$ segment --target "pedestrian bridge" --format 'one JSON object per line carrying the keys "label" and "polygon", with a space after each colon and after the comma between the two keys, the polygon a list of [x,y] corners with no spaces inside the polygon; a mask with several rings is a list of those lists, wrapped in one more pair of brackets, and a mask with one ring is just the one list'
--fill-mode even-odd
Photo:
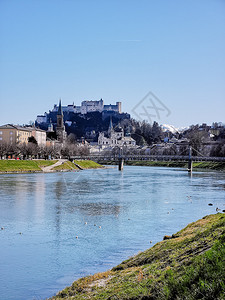
{"label": "pedestrian bridge", "polygon": [[[187,155],[188,156],[174,155],[111,155],[91,154],[93,155],[83,156],[74,156],[70,157],[71,159],[78,160],[92,160],[97,162],[104,161],[113,161],[117,162],[121,160],[121,159],[125,161],[133,161],[131,160],[140,161],[189,161],[190,157]],[[225,162],[225,157],[218,157],[198,156],[193,156],[191,157],[192,161],[200,162],[203,161],[221,162]]]}

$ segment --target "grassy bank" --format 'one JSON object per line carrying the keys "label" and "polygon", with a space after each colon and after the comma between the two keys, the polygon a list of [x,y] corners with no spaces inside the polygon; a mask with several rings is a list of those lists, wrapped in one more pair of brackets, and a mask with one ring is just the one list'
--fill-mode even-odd
{"label": "grassy bank", "polygon": [[189,224],[186,228],[171,236],[165,236],[163,240],[151,248],[123,262],[112,270],[83,278],[76,281],[69,287],[58,293],[53,299],[153,299],[224,299],[225,287],[225,214],[217,214],[204,217],[196,222]]}
{"label": "grassy bank", "polygon": [[42,171],[41,167],[53,165],[58,160],[53,160],[49,161],[45,160],[0,160],[0,172],[27,172]]}
{"label": "grassy bank", "polygon": [[[144,161],[126,161],[125,163],[126,165],[137,166],[150,166],[169,167],[174,167],[187,168],[188,166],[187,162],[177,161],[147,161],[142,160]],[[225,171],[225,162],[193,162],[193,169],[207,169],[214,170]],[[100,163],[108,165],[115,164],[116,164],[115,160],[114,162],[103,161]]]}
{"label": "grassy bank", "polygon": [[225,171],[225,162],[194,162],[193,164],[193,168],[198,169],[196,168],[206,169],[217,170],[221,170]]}
{"label": "grassy bank", "polygon": [[103,168],[103,166],[93,161],[89,160],[74,160],[74,163],[78,165],[83,169],[90,169]]}
{"label": "grassy bank", "polygon": [[[42,172],[42,168],[45,167],[50,166],[56,163],[59,160],[0,160],[0,172],[4,173],[11,172]],[[73,163],[69,161],[64,162],[62,165],[54,167],[52,170],[55,171],[64,171],[79,170],[79,168],[74,164],[79,165],[81,169],[89,169],[102,168],[103,166],[94,162],[95,161],[87,160],[80,160],[78,161],[74,161],[75,163]]]}

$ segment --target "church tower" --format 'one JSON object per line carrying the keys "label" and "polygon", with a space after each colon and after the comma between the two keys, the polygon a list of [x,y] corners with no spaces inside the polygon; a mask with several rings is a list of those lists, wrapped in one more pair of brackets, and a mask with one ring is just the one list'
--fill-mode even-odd
{"label": "church tower", "polygon": [[112,117],[110,117],[110,121],[108,131],[108,136],[111,138],[112,133],[114,132],[112,120]]}
{"label": "church tower", "polygon": [[57,114],[57,123],[56,132],[58,141],[61,141],[59,142],[64,143],[66,138],[66,133],[64,124],[63,119],[63,113],[61,104],[61,100],[60,98],[59,105],[59,106]]}

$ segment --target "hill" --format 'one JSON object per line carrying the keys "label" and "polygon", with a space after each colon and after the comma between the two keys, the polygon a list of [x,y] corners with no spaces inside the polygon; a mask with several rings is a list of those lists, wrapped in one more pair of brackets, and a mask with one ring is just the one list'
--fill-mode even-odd
{"label": "hill", "polygon": [[171,236],[165,236],[163,241],[158,243],[151,248],[123,262],[109,271],[100,273],[77,280],[73,284],[57,294],[53,299],[144,299],[213,299],[224,299],[225,289],[225,215],[219,213],[215,215],[210,215],[190,224],[182,230]]}

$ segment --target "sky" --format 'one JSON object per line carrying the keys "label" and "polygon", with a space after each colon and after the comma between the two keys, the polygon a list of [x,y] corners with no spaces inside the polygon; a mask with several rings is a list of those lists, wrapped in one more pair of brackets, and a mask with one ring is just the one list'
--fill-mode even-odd
{"label": "sky", "polygon": [[113,104],[118,101],[122,101],[122,110],[139,120],[156,121],[160,124],[172,124],[177,127],[204,123],[225,122],[225,0],[191,0],[187,1],[173,0],[32,0],[0,0],[0,125],[8,123],[23,124],[36,120],[36,116],[50,110],[61,97],[63,105],[74,104],[78,105],[85,100],[104,100],[105,104]]}

